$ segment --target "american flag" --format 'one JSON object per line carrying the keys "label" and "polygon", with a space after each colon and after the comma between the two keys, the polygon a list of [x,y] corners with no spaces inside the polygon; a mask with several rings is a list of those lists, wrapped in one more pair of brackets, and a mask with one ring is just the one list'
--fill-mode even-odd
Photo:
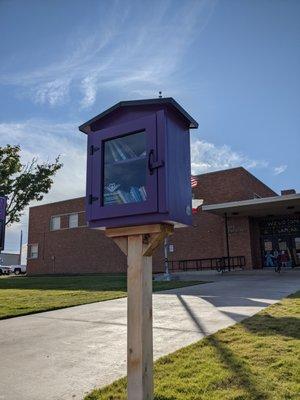
{"label": "american flag", "polygon": [[193,188],[197,187],[198,183],[198,181],[196,177],[192,176],[191,177],[191,187]]}

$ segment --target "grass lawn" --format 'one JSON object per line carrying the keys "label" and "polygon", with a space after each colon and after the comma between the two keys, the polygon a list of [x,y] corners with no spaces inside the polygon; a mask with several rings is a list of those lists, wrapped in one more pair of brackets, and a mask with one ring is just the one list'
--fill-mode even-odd
{"label": "grass lawn", "polygon": [[[300,400],[300,292],[293,295],[234,326],[220,331],[196,343],[158,360],[155,364],[155,400],[280,400]],[[125,400],[126,380],[124,378],[101,390],[96,390],[87,396],[84,400]]]}
{"label": "grass lawn", "polygon": [[[94,275],[92,276],[56,277],[4,277],[0,279],[0,319],[29,314],[44,311],[62,308],[89,303],[114,299],[126,296],[127,285],[125,275]],[[153,290],[157,291],[170,289],[202,283],[204,282],[196,281],[183,282],[181,281],[173,281],[169,282],[153,282]]]}

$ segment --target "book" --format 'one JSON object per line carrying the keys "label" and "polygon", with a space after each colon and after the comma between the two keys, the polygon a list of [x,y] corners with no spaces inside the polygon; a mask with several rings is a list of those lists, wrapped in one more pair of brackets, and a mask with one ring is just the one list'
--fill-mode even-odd
{"label": "book", "polygon": [[[108,143],[108,147],[114,161],[127,160],[125,159],[137,158],[137,156],[133,149],[126,143],[118,139],[118,141],[114,140],[110,140]],[[146,154],[144,151],[143,155]]]}
{"label": "book", "polygon": [[130,189],[130,193],[135,202],[140,202],[142,201],[142,197],[140,193],[139,188],[132,186]]}
{"label": "book", "polygon": [[115,191],[111,192],[104,193],[104,204],[106,205],[117,204],[124,204],[141,202],[146,200],[147,198],[147,194],[144,186],[139,187],[133,186],[131,186],[129,190],[130,191],[127,191],[119,189]]}
{"label": "book", "polygon": [[117,192],[113,192],[115,193],[105,193],[104,196],[104,203],[105,205],[112,204],[122,204],[123,202],[123,201],[119,193]]}
{"label": "book", "polygon": [[112,141],[108,141],[110,142],[107,142],[108,147],[110,151],[112,157],[114,161],[119,161],[119,157],[114,147],[113,148],[113,144]]}
{"label": "book", "polygon": [[136,158],[137,156],[135,152],[133,150],[127,143],[121,142],[120,141],[120,146],[125,154],[127,159],[132,158]]}
{"label": "book", "polygon": [[122,151],[119,145],[114,141],[112,141],[112,145],[119,156],[117,161],[126,159],[126,157]]}
{"label": "book", "polygon": [[122,191],[123,190],[118,190],[118,192],[117,192],[119,196],[122,200],[122,203],[126,203],[128,202],[127,199],[126,192]]}
{"label": "book", "polygon": [[147,198],[147,194],[144,186],[141,186],[139,189],[139,191],[141,195],[142,200],[145,201]]}

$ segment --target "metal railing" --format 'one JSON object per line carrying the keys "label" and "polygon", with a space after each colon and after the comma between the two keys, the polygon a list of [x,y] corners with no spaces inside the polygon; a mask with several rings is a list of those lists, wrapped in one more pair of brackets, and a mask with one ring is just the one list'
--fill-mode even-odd
{"label": "metal railing", "polygon": [[234,256],[230,257],[225,257],[205,258],[197,259],[175,260],[168,260],[169,272],[182,271],[190,271],[194,270],[198,271],[205,270],[217,270],[222,271],[229,270],[233,270],[236,268],[243,268],[246,264],[245,260],[245,256]]}

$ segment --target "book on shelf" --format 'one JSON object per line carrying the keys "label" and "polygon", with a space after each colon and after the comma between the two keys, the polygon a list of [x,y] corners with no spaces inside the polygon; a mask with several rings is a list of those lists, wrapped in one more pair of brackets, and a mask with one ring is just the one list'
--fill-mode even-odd
{"label": "book on shelf", "polygon": [[109,141],[108,144],[108,146],[110,150],[112,157],[114,161],[119,161],[124,159],[121,152],[114,142],[115,141]]}
{"label": "book on shelf", "polygon": [[139,189],[139,191],[141,195],[143,201],[145,201],[147,197],[146,191],[144,186],[141,186]]}
{"label": "book on shelf", "polygon": [[116,140],[111,140],[109,141],[108,142],[108,147],[114,161],[118,161],[125,160],[138,157],[134,151],[128,144],[121,141],[116,142]]}
{"label": "book on shelf", "polygon": [[104,203],[105,205],[114,204],[124,204],[140,202],[145,201],[147,197],[146,191],[144,186],[139,187],[133,186],[131,186],[129,190],[130,191],[120,190],[120,189],[114,192],[104,193]]}
{"label": "book on shelf", "polygon": [[113,145],[112,141],[108,141],[110,142],[107,142],[107,144],[111,154],[114,161],[118,161],[119,159],[119,158],[118,154],[113,146]]}
{"label": "book on shelf", "polygon": [[114,192],[112,193],[104,193],[104,204],[121,204],[123,203],[123,199],[118,192]]}
{"label": "book on shelf", "polygon": [[121,147],[120,145],[122,151],[123,151],[124,154],[125,152],[126,159],[131,158],[136,158],[137,156],[133,149],[126,143],[122,142],[120,142]]}
{"label": "book on shelf", "polygon": [[112,145],[115,149],[117,153],[118,153],[120,158],[119,159],[119,160],[123,160],[127,158],[126,157],[122,150],[121,145],[120,147],[120,143],[118,144],[114,141],[112,141]]}
{"label": "book on shelf", "polygon": [[141,202],[142,200],[142,198],[138,187],[136,187],[132,186],[130,189],[130,194],[131,196],[135,203],[136,202]]}

